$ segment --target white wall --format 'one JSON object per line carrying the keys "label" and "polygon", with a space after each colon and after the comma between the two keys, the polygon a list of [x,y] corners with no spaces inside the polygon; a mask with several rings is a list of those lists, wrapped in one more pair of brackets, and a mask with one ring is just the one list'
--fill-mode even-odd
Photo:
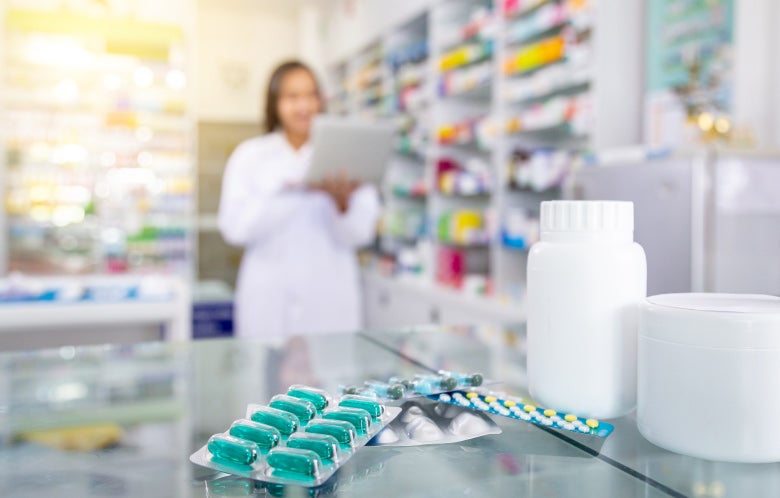
{"label": "white wall", "polygon": [[297,57],[299,53],[299,28],[298,11],[283,1],[257,0],[198,0],[197,43],[197,99],[198,119],[210,121],[258,122],[261,107],[264,103],[263,89],[270,73],[278,62],[288,58]]}
{"label": "white wall", "polygon": [[305,4],[300,7],[297,14],[298,24],[298,36],[299,58],[306,63],[324,80],[327,70],[326,55],[324,35],[324,13],[328,10],[326,6],[331,2],[318,2],[320,3]]}
{"label": "white wall", "polygon": [[780,59],[777,52],[780,47],[780,38],[776,29],[780,20],[780,6],[776,0],[740,0],[735,2],[734,64],[733,111],[735,126],[741,127],[748,126],[759,148],[780,148],[780,94]]}
{"label": "white wall", "polygon": [[323,20],[325,24],[324,38],[326,51],[325,56],[329,64],[343,60],[352,55],[396,26],[424,11],[437,0],[334,0],[328,4],[328,11]]}
{"label": "white wall", "polygon": [[593,50],[596,55],[594,68],[595,82],[593,91],[594,107],[598,113],[595,119],[592,146],[596,151],[639,144],[642,140],[643,88],[644,76],[644,1],[600,0],[596,12]]}
{"label": "white wall", "polygon": [[[780,35],[776,29],[772,29],[774,37],[773,41],[775,49],[772,54],[771,64],[774,68],[774,85],[772,93],[774,100],[772,107],[770,111],[775,118],[773,125],[774,134],[771,138],[771,142],[774,147],[780,148],[780,62],[777,54],[780,47]],[[774,21],[773,26],[780,26],[780,7],[775,3]]]}

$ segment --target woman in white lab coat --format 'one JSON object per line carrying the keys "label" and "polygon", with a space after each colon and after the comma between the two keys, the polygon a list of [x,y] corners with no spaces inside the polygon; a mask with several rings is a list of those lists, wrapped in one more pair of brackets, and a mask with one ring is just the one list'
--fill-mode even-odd
{"label": "woman in white lab coat", "polygon": [[229,158],[224,177],[218,217],[219,228],[226,242],[245,248],[237,283],[235,307],[236,335],[243,337],[266,337],[357,330],[361,325],[361,298],[356,249],[372,242],[380,207],[378,192],[370,185],[360,185],[339,174],[317,185],[303,185],[311,155],[309,136],[313,118],[323,107],[319,85],[312,71],[301,63],[293,61],[281,65],[272,73],[267,90],[265,121],[267,133],[241,143]]}

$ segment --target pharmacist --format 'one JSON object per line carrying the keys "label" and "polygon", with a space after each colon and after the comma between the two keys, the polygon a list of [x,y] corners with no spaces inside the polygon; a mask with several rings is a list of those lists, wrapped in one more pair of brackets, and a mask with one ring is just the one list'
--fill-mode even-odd
{"label": "pharmacist", "polygon": [[227,243],[245,248],[238,276],[235,305],[236,336],[255,338],[354,330],[361,327],[361,298],[356,249],[372,242],[380,207],[378,192],[372,185],[360,185],[339,174],[316,185],[303,185],[311,154],[309,139],[313,118],[324,108],[320,87],[312,71],[302,63],[294,61],[282,64],[271,74],[266,95],[265,124],[267,133],[241,143],[229,158],[224,176],[218,218],[219,228]]}

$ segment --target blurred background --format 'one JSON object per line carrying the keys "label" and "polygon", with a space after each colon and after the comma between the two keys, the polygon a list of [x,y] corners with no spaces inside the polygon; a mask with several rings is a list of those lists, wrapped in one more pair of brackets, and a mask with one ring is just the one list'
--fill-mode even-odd
{"label": "blurred background", "polygon": [[[195,298],[195,310],[177,316],[195,320],[195,336],[230,335],[232,319],[231,299],[241,252],[225,244],[217,229],[216,215],[224,166],[236,144],[259,133],[265,80],[278,62],[296,57],[311,65],[326,85],[328,113],[394,122],[398,142],[383,187],[384,208],[375,245],[362,255],[366,326],[373,328],[425,323],[513,323],[522,321],[527,250],[538,238],[539,201],[558,198],[625,199],[636,203],[636,237],[649,255],[649,294],[690,290],[780,294],[780,66],[777,58],[780,5],[771,0],[394,0],[167,0],[4,0],[0,5],[0,179],[4,202],[0,220],[0,268],[7,311],[25,300],[62,300],[92,285],[92,298],[126,299],[165,293],[164,278],[179,277],[183,296]],[[120,288],[102,277],[124,275]],[[163,280],[132,280],[152,275]]]}

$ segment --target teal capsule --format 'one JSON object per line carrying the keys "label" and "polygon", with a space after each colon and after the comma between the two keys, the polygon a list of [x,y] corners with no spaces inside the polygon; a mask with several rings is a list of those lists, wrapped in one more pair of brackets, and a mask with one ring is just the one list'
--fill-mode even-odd
{"label": "teal capsule", "polygon": [[414,383],[411,379],[403,378],[397,376],[393,376],[388,380],[388,384],[398,384],[402,385],[405,389],[409,390],[413,390]]}
{"label": "teal capsule", "polygon": [[347,395],[341,398],[343,399],[339,402],[339,406],[342,407],[362,409],[366,411],[375,419],[379,418],[384,412],[384,406],[376,401],[362,396]]}
{"label": "teal capsule", "polygon": [[296,385],[289,388],[286,395],[293,397],[306,400],[312,403],[315,407],[317,411],[321,411],[327,407],[329,402],[327,396],[325,396],[323,391],[303,386],[298,386]]}
{"label": "teal capsule", "polygon": [[[405,385],[400,383],[391,384],[373,380],[364,382],[366,383],[364,384],[378,396],[395,400],[403,397],[405,393]],[[362,394],[360,393],[345,393],[348,394]]]}
{"label": "teal capsule", "polygon": [[294,448],[278,448],[271,451],[268,455],[266,459],[267,464],[276,470],[286,472],[304,475],[304,476],[315,477],[319,474],[322,464],[320,457],[316,452],[310,450]]}
{"label": "teal capsule", "polygon": [[440,380],[440,385],[443,390],[452,390],[457,388],[458,382],[454,377],[448,376],[442,376]]}
{"label": "teal capsule", "polygon": [[296,448],[310,450],[316,452],[323,460],[332,460],[336,457],[339,443],[336,438],[330,435],[313,433],[298,433],[291,436],[286,445],[287,448]]}
{"label": "teal capsule", "polygon": [[353,395],[357,395],[374,399],[378,398],[378,393],[372,388],[367,386],[365,387],[356,386],[347,386],[342,388],[341,391],[342,394]]}
{"label": "teal capsule", "polygon": [[443,370],[441,370],[437,373],[441,376],[454,378],[459,386],[466,387],[479,387],[484,381],[484,376],[480,373],[454,372]]}
{"label": "teal capsule", "polygon": [[269,425],[248,420],[239,420],[232,424],[229,431],[230,435],[238,438],[255,442],[260,448],[269,449],[278,445],[281,440],[281,432],[276,428]]}
{"label": "teal capsule", "polygon": [[258,445],[254,442],[236,438],[236,437],[218,434],[211,437],[207,443],[207,449],[215,458],[245,465],[251,465],[257,460],[259,449]]}
{"label": "teal capsule", "polygon": [[471,385],[472,387],[476,387],[481,386],[484,381],[484,377],[482,374],[478,373],[472,373],[470,377]]}
{"label": "teal capsule", "polygon": [[358,434],[363,435],[367,433],[370,427],[371,421],[371,417],[370,413],[363,409],[355,408],[338,408],[323,415],[323,419],[338,420],[344,421],[353,425]]}
{"label": "teal capsule", "polygon": [[457,388],[458,382],[454,377],[438,375],[416,375],[412,385],[414,385],[413,390],[417,393],[427,395],[441,391],[451,391]]}
{"label": "teal capsule", "polygon": [[272,426],[278,430],[282,435],[287,436],[296,431],[298,427],[298,418],[289,412],[273,408],[263,407],[255,411],[251,416],[252,421]]}
{"label": "teal capsule", "polygon": [[309,424],[305,429],[306,433],[323,434],[332,436],[342,445],[352,447],[356,438],[356,434],[354,426],[348,422],[337,420],[318,419]]}
{"label": "teal capsule", "polygon": [[297,417],[301,425],[304,425],[316,416],[317,411],[313,403],[307,400],[284,395],[277,395],[272,398],[269,404],[270,407],[291,413]]}

